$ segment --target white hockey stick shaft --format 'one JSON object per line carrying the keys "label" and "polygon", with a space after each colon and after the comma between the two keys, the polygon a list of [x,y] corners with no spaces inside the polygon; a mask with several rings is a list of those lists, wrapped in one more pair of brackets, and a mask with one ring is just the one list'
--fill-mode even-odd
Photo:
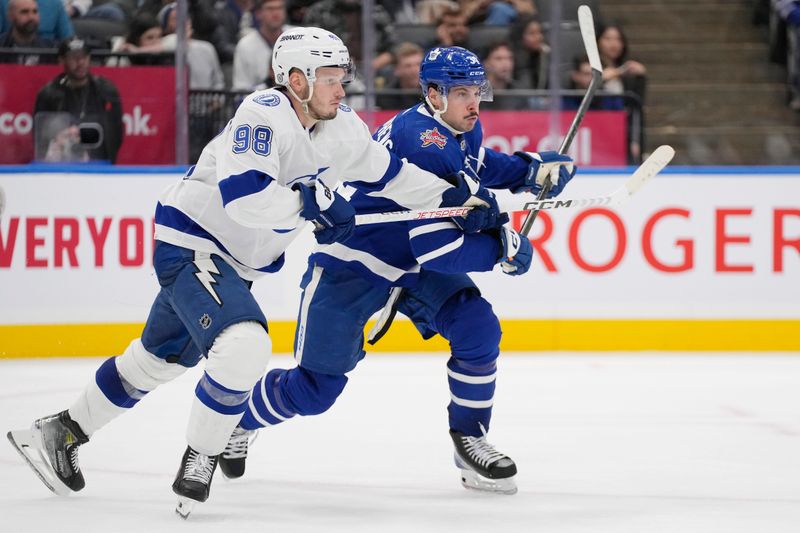
{"label": "white hockey stick shaft", "polygon": [[[593,17],[591,10],[586,4],[578,7],[578,20],[584,46],[592,71],[592,78],[590,83],[573,120],[558,150],[559,154],[566,154],[581,123],[587,112],[596,91],[602,80],[602,66],[597,45]],[[540,209],[532,208],[523,222],[520,232],[523,235],[528,235]],[[545,199],[552,187],[552,181],[548,176],[537,197],[537,202]]]}
{"label": "white hockey stick shaft", "polygon": [[[598,207],[617,207],[624,204],[649,180],[663,170],[672,159],[675,152],[670,145],[662,145],[657,148],[635,171],[623,186],[607,195],[584,198],[575,198],[532,200],[505,210],[547,210],[571,208]],[[425,210],[413,210],[356,215],[356,225],[362,225],[380,223],[445,218],[464,216],[474,207],[457,207]]]}

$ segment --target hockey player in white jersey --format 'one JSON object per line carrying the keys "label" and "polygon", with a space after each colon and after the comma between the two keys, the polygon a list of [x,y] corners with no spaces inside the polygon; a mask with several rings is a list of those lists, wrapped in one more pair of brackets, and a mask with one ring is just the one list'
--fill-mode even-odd
{"label": "hockey player in white jersey", "polygon": [[[312,255],[302,283],[303,292],[295,343],[295,356],[298,366],[289,370],[273,369],[255,386],[247,410],[221,458],[221,469],[229,478],[243,475],[248,439],[255,429],[282,423],[296,415],[316,415],[329,409],[347,384],[347,375],[365,355],[363,332],[368,319],[383,307],[385,317],[396,310],[410,318],[424,338],[439,334],[450,342],[451,356],[446,366],[451,399],[448,408],[449,428],[462,481],[467,488],[510,494],[516,492],[514,460],[497,450],[486,438],[492,413],[501,330],[498,319],[467,273],[493,270],[498,264],[507,275],[523,275],[531,265],[532,246],[529,240],[505,225],[507,218],[485,208],[483,222],[455,218],[358,226],[349,242],[319,246]],[[482,147],[479,102],[492,94],[479,58],[461,47],[430,49],[421,65],[420,80],[425,101],[397,115],[376,133],[377,138],[399,156],[445,178],[457,172],[476,178],[486,187],[538,193],[546,176],[553,176],[552,197],[559,193],[576,172],[570,157],[553,152],[504,154]],[[359,214],[398,210],[391,200],[351,190],[350,202]]]}
{"label": "hockey player in white jersey", "polygon": [[186,518],[194,502],[206,501],[219,456],[247,406],[251,390],[266,369],[271,350],[267,320],[248,289],[259,276],[282,268],[285,250],[309,220],[316,224],[315,237],[321,245],[345,241],[354,230],[354,210],[333,188],[341,178],[365,193],[413,209],[462,205],[475,201],[465,182],[456,187],[400,159],[370,137],[367,126],[341,101],[345,94],[342,86],[354,76],[347,48],[336,35],[318,28],[299,28],[284,33],[276,42],[272,63],[280,88],[255,92],[246,98],[224,130],[205,147],[198,161],[181,180],[166,190],[157,204],[154,267],[161,287],[140,339],[133,340],[123,355],[106,360],[70,409],[34,421],[31,430],[9,431],[8,438],[50,490],[62,495],[83,489],[85,482],[78,463],[78,447],[109,422],[135,405],[149,392],[206,358],[205,371],[196,388],[186,436],[188,443],[172,488],[179,498],[178,512]]}

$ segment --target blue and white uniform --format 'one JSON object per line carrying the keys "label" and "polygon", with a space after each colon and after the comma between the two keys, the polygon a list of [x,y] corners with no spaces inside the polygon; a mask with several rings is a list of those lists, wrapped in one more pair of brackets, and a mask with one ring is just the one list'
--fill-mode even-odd
{"label": "blue and white uniform", "polygon": [[[491,232],[465,233],[450,219],[358,225],[353,236],[343,243],[319,246],[309,259],[309,268],[302,282],[303,294],[295,342],[295,356],[300,366],[291,370],[272,370],[256,386],[241,424],[246,430],[280,423],[295,415],[319,414],[331,406],[344,388],[348,373],[364,355],[362,331],[368,319],[385,305],[393,287],[404,287],[395,308],[410,318],[426,339],[438,333],[450,341],[452,356],[448,363],[448,379],[451,391],[450,428],[468,435],[481,436],[481,426],[488,431],[495,386],[496,364],[501,333],[498,319],[466,273],[492,270],[503,252],[499,237]],[[523,189],[531,167],[529,161],[481,147],[482,131],[479,121],[471,132],[460,134],[432,115],[423,103],[397,115],[376,133],[375,138],[400,157],[442,177],[463,171],[490,188]],[[400,207],[391,200],[349,189],[350,203],[358,213],[393,211]]]}
{"label": "blue and white uniform", "polygon": [[[379,284],[408,287],[414,285],[421,269],[450,273],[459,273],[492,270],[499,256],[498,238],[481,233],[465,234],[449,219],[401,222],[359,226],[353,236],[345,242],[318,247],[309,260],[326,268],[348,268]],[[450,176],[462,171],[479,181],[484,187],[516,190],[524,187],[524,180],[529,171],[529,163],[518,156],[510,156],[482,147],[482,128],[479,120],[472,131],[460,135],[432,116],[423,103],[401,113],[381,127],[374,137],[398,156],[441,177]],[[351,204],[360,213],[395,211],[403,208],[389,199],[375,197],[351,188],[345,188]]]}
{"label": "blue and white uniform", "polygon": [[225,259],[244,279],[253,280],[264,273],[277,271],[283,263],[283,252],[305,226],[306,221],[299,216],[302,206],[301,195],[290,187],[298,183],[311,184],[320,180],[332,189],[340,180],[346,180],[369,197],[381,198],[393,205],[413,209],[440,204],[442,192],[451,187],[446,183],[433,183],[430,174],[403,163],[398,157],[370,140],[368,128],[349,107],[342,105],[335,119],[319,122],[309,131],[301,125],[287,96],[279,90],[270,89],[257,92],[246,98],[229,124],[204,150],[197,163],[183,180],[170,187],[161,197],[156,214],[156,239],[189,249],[217,254]]}
{"label": "blue and white uniform", "polygon": [[293,185],[304,184],[323,192],[343,179],[367,195],[411,209],[437,207],[451,185],[402,160],[372,139],[366,126],[349,107],[341,106],[335,118],[304,128],[285,93],[271,88],[248,96],[223,131],[205,147],[196,165],[179,181],[164,191],[156,209],[156,245],[154,265],[161,289],[153,305],[141,338],[132,342],[123,356],[110,359],[98,369],[95,379],[69,412],[88,435],[137,403],[145,394],[207,357],[204,374],[198,384],[187,436],[191,448],[209,456],[220,454],[246,406],[253,384],[264,373],[271,349],[267,321],[249,289],[252,282],[261,275],[279,270],[284,263],[284,252],[308,221],[300,215],[304,201]]}

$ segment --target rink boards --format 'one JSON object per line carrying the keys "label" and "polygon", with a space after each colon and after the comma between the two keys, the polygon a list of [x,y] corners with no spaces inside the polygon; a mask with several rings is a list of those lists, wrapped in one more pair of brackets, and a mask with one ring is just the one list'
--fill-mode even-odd
{"label": "rink boards", "polygon": [[[673,169],[655,178],[626,205],[615,210],[600,207],[542,212],[531,233],[536,252],[532,269],[526,276],[509,277],[498,270],[473,276],[502,321],[504,350],[781,350],[800,351],[800,168]],[[64,167],[7,167],[0,172],[7,205],[0,221],[0,357],[94,355],[120,352],[140,331],[158,287],[151,264],[154,205],[163,189],[182,176],[180,169],[110,169],[96,166],[87,173]],[[290,352],[299,295],[298,284],[314,241],[309,229],[288,249],[284,270],[256,282],[253,289],[268,318],[276,352]],[[573,198],[608,194],[624,182],[630,170],[583,172],[563,193]],[[439,351],[447,348],[442,338],[424,342],[402,318],[372,351]]]}

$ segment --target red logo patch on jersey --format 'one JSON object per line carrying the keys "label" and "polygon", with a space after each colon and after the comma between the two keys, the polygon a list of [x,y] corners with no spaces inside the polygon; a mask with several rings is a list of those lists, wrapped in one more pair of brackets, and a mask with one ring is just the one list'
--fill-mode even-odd
{"label": "red logo patch on jersey", "polygon": [[431,145],[435,145],[438,149],[443,149],[447,142],[447,138],[444,134],[440,133],[436,127],[431,130],[426,130],[420,134],[420,139],[422,142],[422,147],[424,148]]}

